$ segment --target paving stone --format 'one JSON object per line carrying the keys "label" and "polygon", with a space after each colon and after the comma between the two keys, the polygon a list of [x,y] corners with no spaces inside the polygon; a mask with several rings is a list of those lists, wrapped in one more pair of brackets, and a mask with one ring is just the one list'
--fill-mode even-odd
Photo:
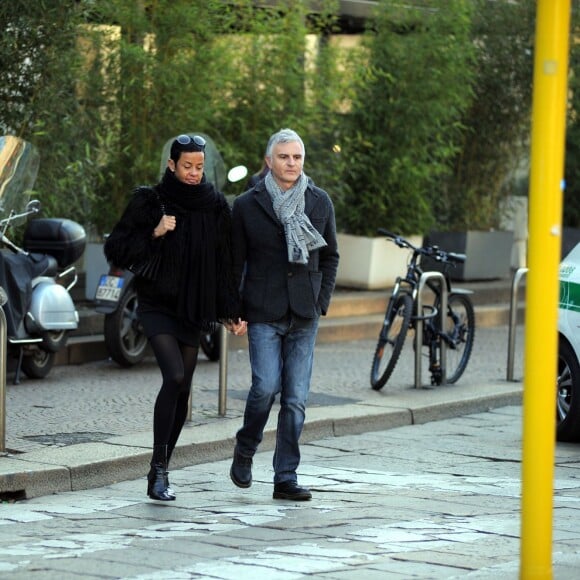
{"label": "paving stone", "polygon": [[[494,428],[503,429],[516,448],[520,437],[521,408],[515,407],[497,412],[447,420],[437,426],[438,436],[445,438],[446,453],[429,454],[434,435],[423,425],[317,441],[304,445],[300,480],[312,487],[314,496],[311,502],[282,502],[271,499],[271,451],[261,452],[256,456],[258,482],[247,490],[239,490],[228,480],[229,459],[189,466],[171,473],[184,487],[176,502],[152,502],[144,496],[144,478],[121,482],[95,489],[62,493],[6,504],[0,508],[0,573],[12,578],[119,578],[144,580],[194,578],[236,579],[252,578],[298,579],[313,576],[327,580],[345,580],[349,578],[464,578],[517,580],[519,573],[521,495],[519,491],[521,465],[516,461],[490,461],[489,456],[499,456]],[[573,469],[557,469],[554,484],[553,564],[556,580],[574,578],[580,565],[580,532],[576,532],[580,480]],[[465,437],[473,439],[476,434],[482,452],[472,457],[470,469],[457,473],[467,464],[453,462],[453,451],[463,450]],[[417,470],[416,462],[389,453],[405,440],[410,456],[419,457],[421,449],[427,450],[424,462],[429,469]],[[375,446],[380,450],[366,457],[373,465],[361,463],[360,450]],[[556,447],[557,464],[570,450]]]}

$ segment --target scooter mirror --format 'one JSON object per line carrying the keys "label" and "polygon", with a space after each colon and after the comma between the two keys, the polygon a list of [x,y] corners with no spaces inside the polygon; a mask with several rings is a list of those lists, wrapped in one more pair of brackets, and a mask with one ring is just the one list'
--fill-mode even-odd
{"label": "scooter mirror", "polygon": [[38,200],[30,200],[27,205],[26,207],[26,211],[36,213],[40,212],[41,206],[41,202]]}
{"label": "scooter mirror", "polygon": [[229,170],[227,177],[229,182],[234,183],[240,181],[246,177],[248,173],[248,169],[245,166],[241,165],[240,166],[236,166]]}

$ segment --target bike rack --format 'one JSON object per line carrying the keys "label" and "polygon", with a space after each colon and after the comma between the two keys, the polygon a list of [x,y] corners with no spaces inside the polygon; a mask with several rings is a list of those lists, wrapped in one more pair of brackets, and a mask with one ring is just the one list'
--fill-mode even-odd
{"label": "bike rack", "polygon": [[512,281],[510,308],[508,347],[507,369],[506,380],[509,381],[514,381],[513,377],[514,371],[515,336],[515,331],[517,324],[517,301],[519,285],[520,281],[528,271],[528,268],[518,268],[514,274]]}
{"label": "bike rack", "polygon": [[[447,310],[447,287],[445,277],[441,272],[432,271],[422,273],[419,282],[417,292],[417,313],[423,313],[422,292],[428,280],[436,279],[440,282],[441,302],[441,311],[440,322],[441,326],[440,331],[444,332],[445,317]],[[415,333],[415,388],[421,388],[421,374],[422,370],[421,351],[423,339],[423,324],[416,324]],[[446,346],[445,341],[441,340],[441,358],[440,362],[441,366],[442,385],[446,384]]]}
{"label": "bike rack", "polygon": [[0,452],[6,452],[6,420],[6,378],[7,356],[7,323],[5,314],[2,307],[7,301],[7,295],[0,285],[0,374]]}

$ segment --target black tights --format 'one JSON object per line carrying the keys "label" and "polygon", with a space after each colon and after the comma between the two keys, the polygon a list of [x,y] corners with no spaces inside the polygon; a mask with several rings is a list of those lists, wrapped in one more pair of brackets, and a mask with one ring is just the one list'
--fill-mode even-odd
{"label": "black tights", "polygon": [[162,334],[151,337],[150,342],[162,374],[163,382],[155,403],[153,423],[154,435],[154,445],[168,445],[168,456],[170,456],[176,444],[187,416],[191,384],[197,361],[199,348],[181,343],[173,336],[169,334]]}

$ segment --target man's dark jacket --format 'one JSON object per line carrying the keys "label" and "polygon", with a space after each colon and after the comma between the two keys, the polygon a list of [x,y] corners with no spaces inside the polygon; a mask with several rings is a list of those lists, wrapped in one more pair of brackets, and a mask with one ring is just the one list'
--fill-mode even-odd
{"label": "man's dark jacket", "polygon": [[337,246],[335,218],[333,205],[328,194],[310,181],[305,192],[305,212],[312,224],[325,239],[327,246],[310,252],[308,264],[296,264],[288,262],[288,253],[284,229],[275,214],[271,198],[262,179],[258,184],[235,199],[233,207],[232,238],[234,270],[237,282],[241,284],[243,308],[243,318],[249,322],[270,322],[280,319],[288,313],[310,319],[326,314],[334,288],[339,258]]}

